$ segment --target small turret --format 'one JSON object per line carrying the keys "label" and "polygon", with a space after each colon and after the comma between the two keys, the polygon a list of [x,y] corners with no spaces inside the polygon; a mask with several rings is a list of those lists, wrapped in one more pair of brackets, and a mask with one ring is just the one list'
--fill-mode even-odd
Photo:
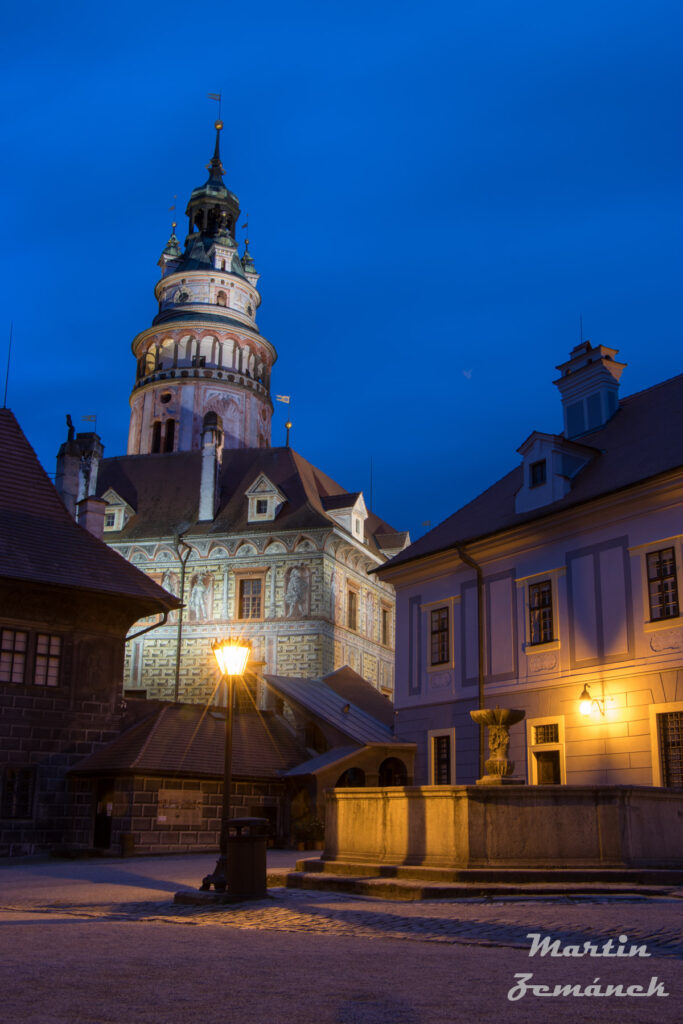
{"label": "small turret", "polygon": [[618,362],[614,359],[618,350],[599,345],[595,347],[587,340],[578,345],[571,351],[569,360],[555,368],[561,372],[561,377],[553,382],[561,392],[564,418],[564,436],[569,439],[600,428],[613,416],[618,407],[619,380],[626,365]]}

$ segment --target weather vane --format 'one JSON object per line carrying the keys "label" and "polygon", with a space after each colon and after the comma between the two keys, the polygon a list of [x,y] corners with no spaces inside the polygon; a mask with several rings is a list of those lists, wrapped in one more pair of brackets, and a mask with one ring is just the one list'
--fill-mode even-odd
{"label": "weather vane", "polygon": [[217,102],[218,104],[218,121],[221,122],[221,93],[208,93],[207,96],[208,98]]}

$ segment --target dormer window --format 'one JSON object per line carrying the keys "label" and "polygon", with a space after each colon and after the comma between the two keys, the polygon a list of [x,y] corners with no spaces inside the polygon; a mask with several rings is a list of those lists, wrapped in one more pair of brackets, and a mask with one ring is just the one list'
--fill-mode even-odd
{"label": "dormer window", "polygon": [[530,488],[533,488],[541,486],[545,484],[547,479],[546,460],[544,459],[531,463],[529,469],[529,484]]}
{"label": "dormer window", "polygon": [[282,493],[264,474],[260,474],[258,478],[245,493],[248,501],[248,522],[271,521],[275,519],[280,508],[286,499]]}
{"label": "dormer window", "polygon": [[123,529],[130,518],[135,514],[133,508],[112,489],[110,487],[102,497],[107,504],[104,516],[103,528],[105,532],[113,531],[119,531]]}

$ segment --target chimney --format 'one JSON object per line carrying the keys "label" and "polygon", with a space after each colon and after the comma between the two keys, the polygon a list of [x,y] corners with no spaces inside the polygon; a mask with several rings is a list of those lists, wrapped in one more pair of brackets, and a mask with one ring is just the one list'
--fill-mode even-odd
{"label": "chimney", "polygon": [[572,350],[568,361],[556,367],[562,376],[554,382],[561,394],[564,418],[564,436],[569,439],[602,428],[618,409],[619,380],[626,365],[614,360],[618,350],[600,346],[593,346],[587,339]]}
{"label": "chimney", "polygon": [[77,523],[89,532],[99,540],[103,540],[104,520],[107,504],[104,500],[92,495],[80,500],[77,504]]}
{"label": "chimney", "polygon": [[80,433],[75,436],[71,418],[67,416],[68,432],[68,439],[60,446],[57,458],[55,486],[70,514],[76,519],[78,503],[83,499],[95,494],[99,465],[104,449],[99,436],[93,432]]}
{"label": "chimney", "polygon": [[222,449],[222,433],[219,427],[217,413],[210,411],[204,417],[201,439],[201,451],[202,455],[200,493],[198,521],[210,521],[214,519],[217,510],[218,492],[217,484],[220,467],[220,457]]}

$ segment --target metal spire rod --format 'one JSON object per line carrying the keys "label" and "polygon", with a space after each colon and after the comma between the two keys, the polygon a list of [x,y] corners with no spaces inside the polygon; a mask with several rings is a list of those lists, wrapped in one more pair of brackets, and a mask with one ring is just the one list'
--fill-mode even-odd
{"label": "metal spire rod", "polygon": [[13,323],[11,320],[10,329],[8,351],[6,374],[3,404],[3,408],[7,408],[7,398],[10,367],[12,343],[13,331]]}

